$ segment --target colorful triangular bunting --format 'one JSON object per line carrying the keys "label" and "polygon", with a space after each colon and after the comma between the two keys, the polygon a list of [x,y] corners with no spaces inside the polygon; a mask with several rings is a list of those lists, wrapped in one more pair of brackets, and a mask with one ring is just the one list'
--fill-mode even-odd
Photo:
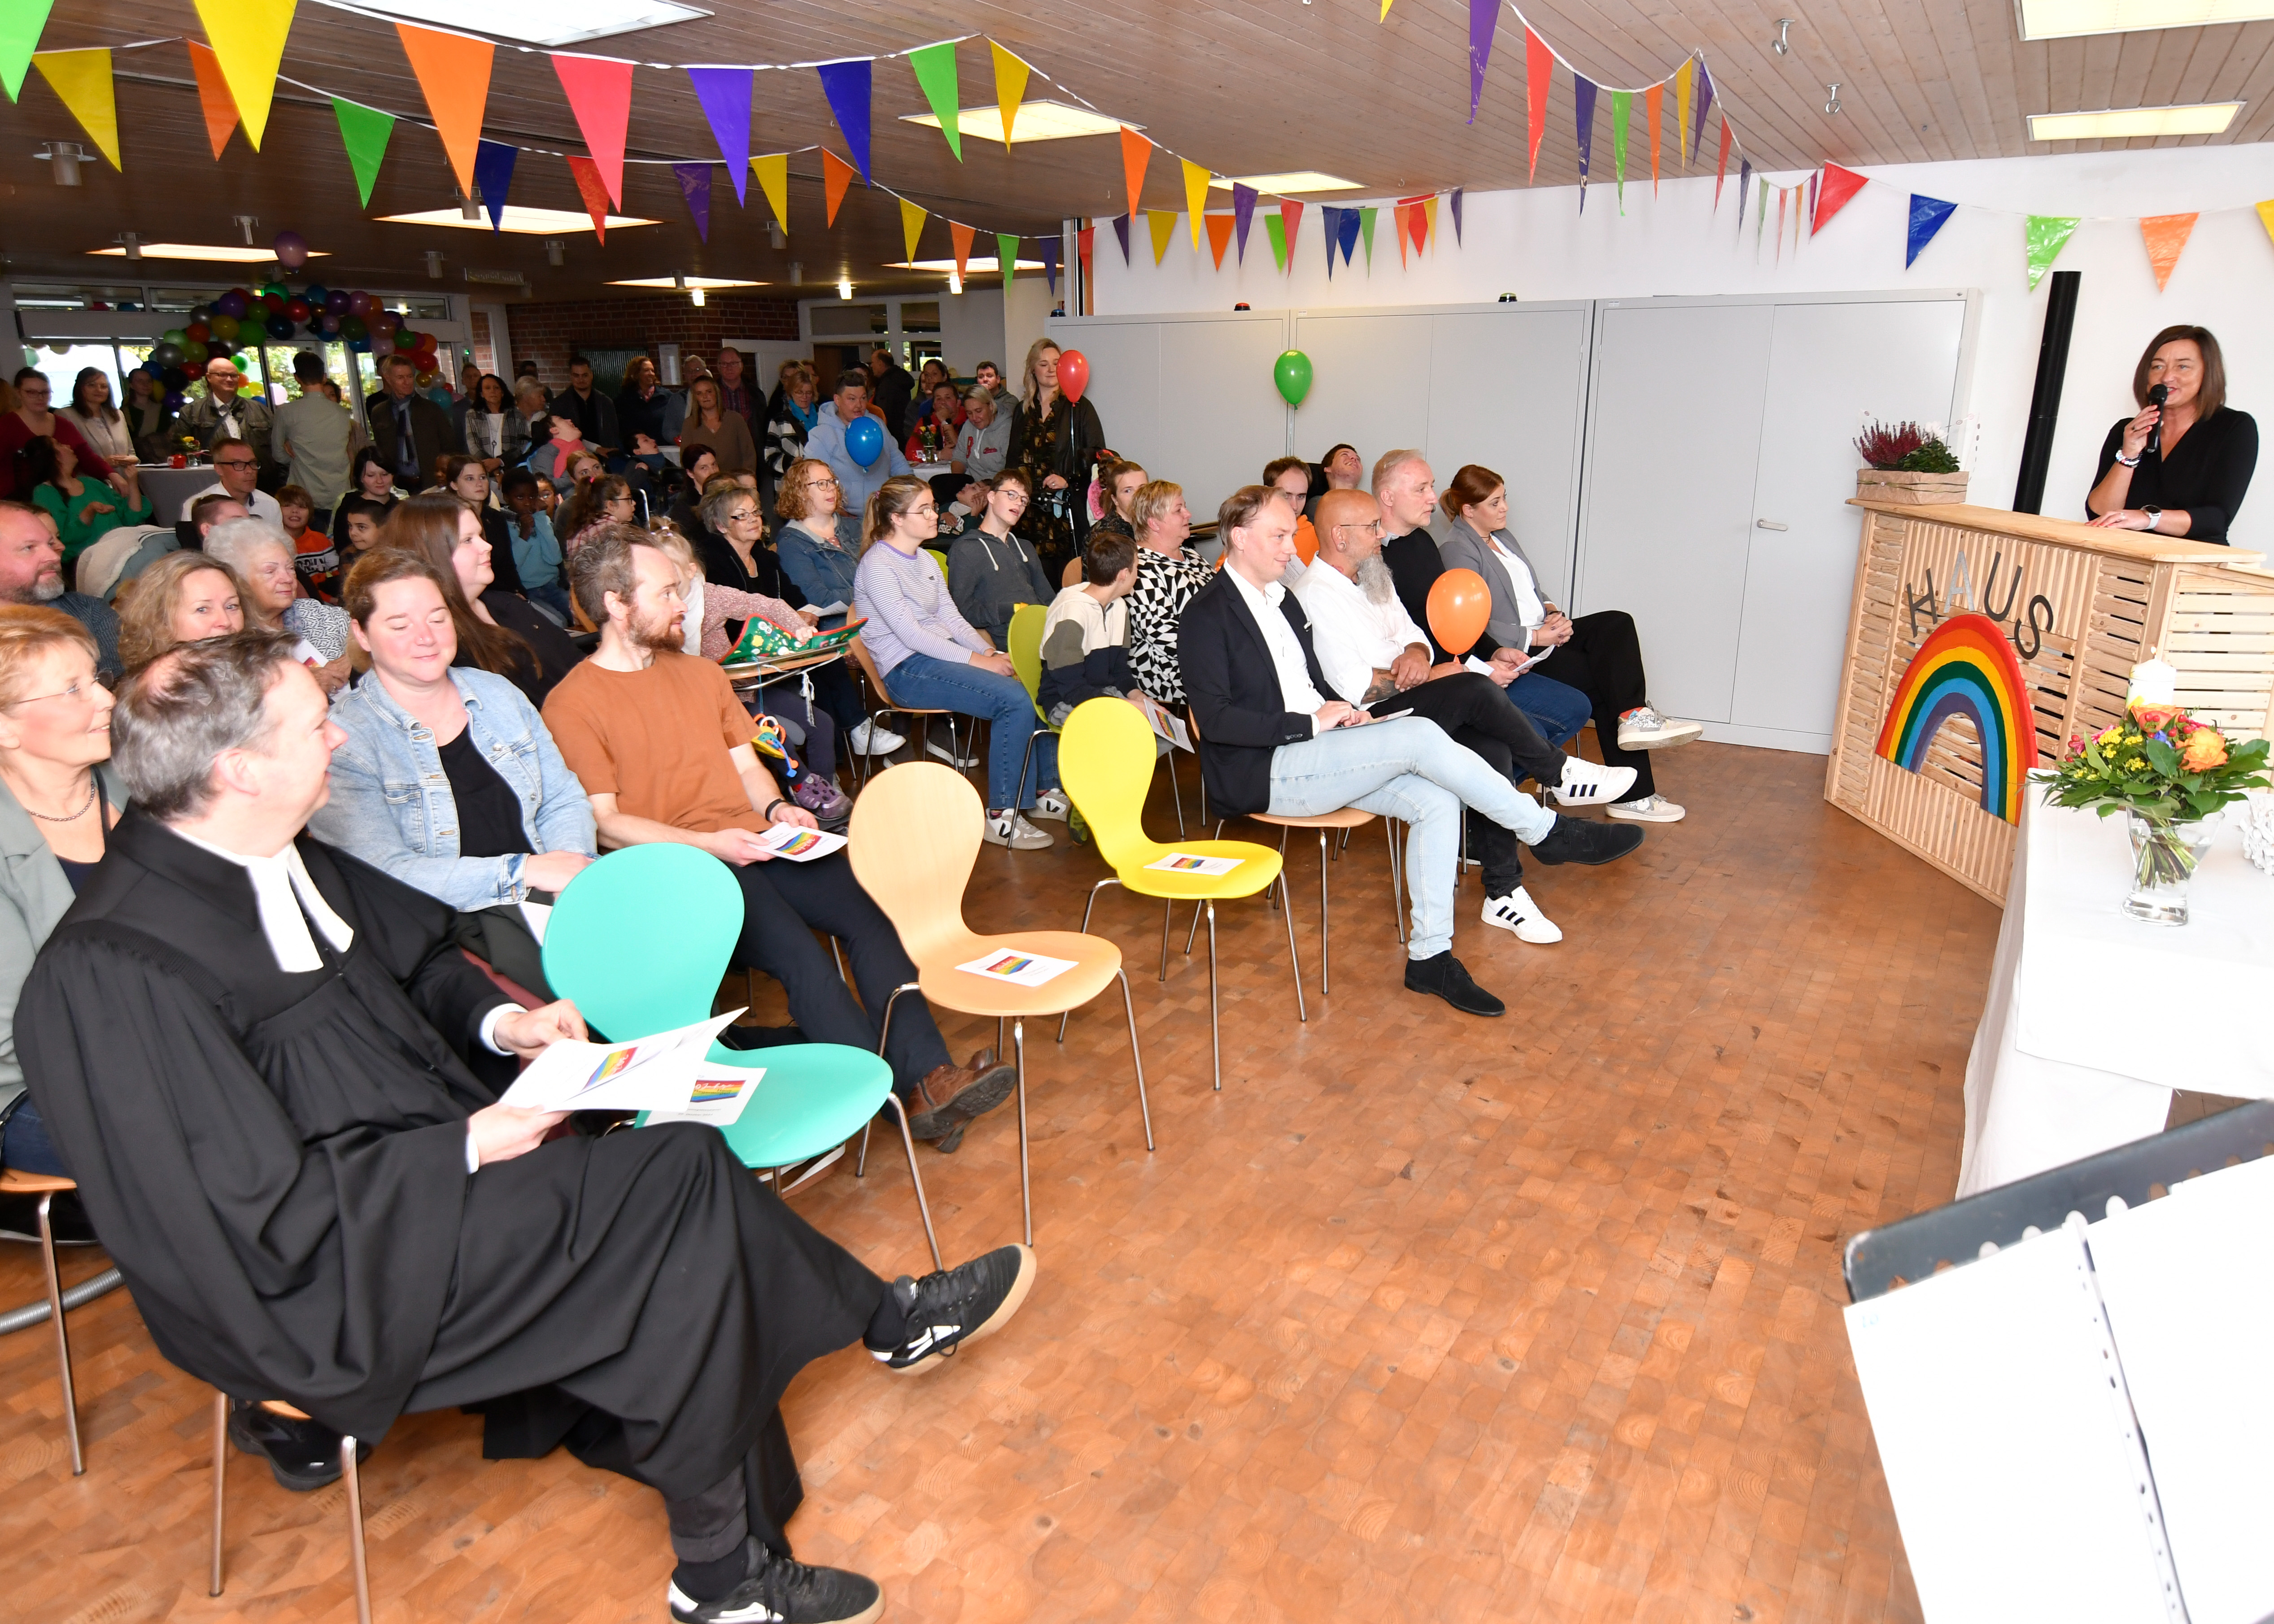
{"label": "colorful triangular bunting", "polygon": [[1210,174],[1208,169],[1187,160],[1181,160],[1182,169],[1193,252],[1198,252],[1201,243],[1202,224]]}
{"label": "colorful triangular bunting", "polygon": [[263,139],[282,53],[295,11],[296,0],[198,0],[196,7],[250,144],[258,151]]}
{"label": "colorful triangular bunting", "polygon": [[1130,229],[1131,226],[1131,216],[1127,213],[1113,217],[1112,222],[1126,268],[1131,263]]}
{"label": "colorful triangular bunting", "polygon": [[[1349,267],[1364,222],[1372,211],[1356,207],[1347,207],[1342,210],[1337,236],[1344,267]],[[1457,192],[1455,212],[1457,238],[1459,213]],[[1370,241],[1368,255],[1370,264]]]}
{"label": "colorful triangular bunting", "polygon": [[904,197],[898,200],[903,231],[905,252],[904,257],[909,262],[915,260],[917,246],[927,215],[926,210]]}
{"label": "colorful triangular bunting", "polygon": [[607,186],[612,205],[621,207],[624,160],[634,65],[630,61],[556,52],[549,57],[587,148]]}
{"label": "colorful triangular bunting", "polygon": [[1500,0],[1469,0],[1469,59],[1471,83],[1471,108],[1467,122],[1472,125],[1480,102],[1500,11]]}
{"label": "colorful triangular bunting", "polygon": [[14,4],[0,8],[0,87],[4,87],[11,102],[19,100],[23,80],[51,9],[54,0],[15,0]]}
{"label": "colorful triangular bunting", "polygon": [[998,107],[1002,124],[1004,143],[1007,150],[1013,140],[1014,121],[1024,96],[1030,72],[1029,65],[990,39],[990,43]]}
{"label": "colorful triangular bunting", "polygon": [[1546,44],[1527,23],[1525,29],[1527,88],[1527,115],[1530,180],[1536,181],[1538,154],[1544,133],[1554,58]]}
{"label": "colorful triangular bunting", "polygon": [[975,236],[975,229],[968,225],[951,221],[950,228],[955,274],[959,284],[966,274]]}
{"label": "colorful triangular bunting", "polygon": [[1688,58],[1677,69],[1675,76],[1676,95],[1675,124],[1679,160],[1686,169],[1690,161],[1690,120],[1695,58]]}
{"label": "colorful triangular bunting", "polygon": [[201,110],[214,158],[219,161],[238,121],[237,109],[214,51],[199,41],[185,41],[201,107]]}
{"label": "colorful triangular bunting", "polygon": [[1211,214],[1204,216],[1207,233],[1216,268],[1220,271],[1224,255],[1231,242],[1235,220],[1231,214]]}
{"label": "colorful triangular bunting", "polygon": [[474,188],[473,164],[485,113],[495,48],[489,41],[397,22],[397,33],[462,191],[471,199]]}
{"label": "colorful triangular bunting", "polygon": [[2080,222],[2078,218],[2029,215],[2025,225],[2025,248],[2029,287],[2033,292]]}
{"label": "colorful triangular bunting", "polygon": [[1912,193],[1909,201],[1907,227],[1906,269],[1909,268],[1924,248],[1929,244],[1954,213],[1956,207],[1954,203]]}
{"label": "colorful triangular bunting", "polygon": [[697,229],[699,240],[706,244],[711,214],[712,181],[712,166],[708,162],[673,163],[672,169],[689,213]]}
{"label": "colorful triangular bunting", "polygon": [[[1717,164],[1714,207],[1716,213],[1721,197],[1727,162],[1731,146],[1731,130],[1725,117],[1721,122],[1721,136]],[[1742,175],[1739,194],[1739,209],[1741,216],[1743,200],[1746,190]],[[1744,162],[1744,174],[1750,174],[1750,161]]]}
{"label": "colorful triangular bunting", "polygon": [[1614,90],[1611,94],[1613,151],[1615,172],[1615,190],[1623,213],[1623,183],[1632,96],[1631,91]]}
{"label": "colorful triangular bunting", "polygon": [[961,162],[960,124],[960,103],[954,41],[944,41],[909,51],[906,56],[931,110],[939,122],[943,135],[958,162]]}
{"label": "colorful triangular bunting", "polygon": [[825,185],[825,224],[832,228],[851,183],[857,174],[854,168],[825,147],[822,151]]}
{"label": "colorful triangular bunting", "polygon": [[359,207],[367,207],[395,120],[391,115],[334,96],[332,102],[343,142],[359,190]]}
{"label": "colorful triangular bunting", "polygon": [[1811,236],[1822,229],[1865,184],[1867,178],[1840,165],[1827,162],[1822,170],[1821,185],[1812,210]]}
{"label": "colorful triangular bunting", "polygon": [[1145,213],[1151,237],[1156,267],[1162,263],[1168,241],[1172,236],[1178,216],[1172,212],[1148,208]]}
{"label": "colorful triangular bunting", "polygon": [[820,63],[817,68],[829,106],[864,184],[870,182],[870,117],[873,64],[869,58]]}
{"label": "colorful triangular bunting", "polygon": [[1378,206],[1362,206],[1359,209],[1360,230],[1370,275],[1372,250],[1374,243],[1374,228],[1379,211]]}
{"label": "colorful triangular bunting", "polygon": [[[1697,77],[1699,86],[1699,94],[1697,102],[1690,142],[1693,150],[1702,151],[1702,134],[1706,120],[1714,99],[1714,88],[1709,70],[1703,59],[1693,57],[1697,64]],[[1725,116],[1723,122],[1726,132],[1727,120]]]}
{"label": "colorful triangular bunting", "polygon": [[2139,224],[2159,292],[2164,291],[2199,216],[2194,213],[2142,218]]}
{"label": "colorful triangular bunting", "polygon": [[493,234],[499,231],[519,149],[511,144],[484,139],[478,142],[473,170],[475,189],[492,222]]}
{"label": "colorful triangular bunting", "polygon": [[111,51],[107,48],[34,52],[30,59],[71,114],[114,168],[122,170]]}
{"label": "colorful triangular bunting", "polygon": [[1095,225],[1082,228],[1077,233],[1078,252],[1081,267],[1086,277],[1090,274],[1092,270],[1096,229]]}
{"label": "colorful triangular bunting", "polygon": [[790,229],[787,214],[787,154],[763,154],[749,160],[749,169],[754,173],[779,226],[787,237]]}
{"label": "colorful triangular bunting", "polygon": [[1575,116],[1579,162],[1578,209],[1584,214],[1584,206],[1592,154],[1593,129],[1598,87],[1593,81],[1575,74]]}
{"label": "colorful triangular bunting", "polygon": [[1126,192],[1126,209],[1133,214],[1141,208],[1142,186],[1153,145],[1143,135],[1124,124],[1120,129],[1119,140],[1124,165]]}
{"label": "colorful triangular bunting", "polygon": [[1337,207],[1321,205],[1322,231],[1328,274],[1330,282],[1333,274],[1342,214],[1344,211]]}
{"label": "colorful triangular bunting", "polygon": [[750,69],[735,67],[690,67],[686,70],[733,184],[739,205],[746,204],[749,171],[753,167],[749,155],[753,74]]}
{"label": "colorful triangular bunting", "polygon": [[1061,259],[1062,236],[1051,236],[1037,239],[1041,249],[1046,282],[1049,291],[1055,295]]}
{"label": "colorful triangular bunting", "polygon": [[1006,289],[1015,278],[1020,240],[1017,235],[998,233],[997,237],[998,266]]}
{"label": "colorful triangular bunting", "polygon": [[1291,268],[1293,249],[1305,206],[1302,202],[1292,199],[1283,199],[1279,205],[1278,215],[1283,223],[1288,267]]}
{"label": "colorful triangular bunting", "polygon": [[1645,117],[1648,124],[1652,182],[1653,197],[1658,196],[1660,165],[1663,92],[1663,82],[1647,87],[1645,94]]}
{"label": "colorful triangular bunting", "polygon": [[593,223],[597,240],[604,245],[608,210],[608,201],[605,184],[593,160],[584,155],[567,154],[564,159],[570,169],[580,197]]}
{"label": "colorful triangular bunting", "polygon": [[1263,217],[1266,232],[1272,249],[1276,268],[1283,273],[1287,269],[1286,244],[1283,222],[1278,214],[1275,213]]}
{"label": "colorful triangular bunting", "polygon": [[1463,209],[1464,188],[1456,187],[1449,194],[1450,207],[1456,236],[1457,249],[1463,244]]}
{"label": "colorful triangular bunting", "polygon": [[1244,265],[1244,253],[1252,223],[1254,210],[1259,196],[1255,189],[1236,182],[1232,186],[1237,246],[1236,263]]}

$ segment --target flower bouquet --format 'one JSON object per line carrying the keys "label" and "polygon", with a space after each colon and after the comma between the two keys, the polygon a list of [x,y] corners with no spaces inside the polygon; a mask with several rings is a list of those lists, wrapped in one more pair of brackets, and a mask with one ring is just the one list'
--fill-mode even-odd
{"label": "flower bouquet", "polygon": [[2056,770],[2040,776],[2052,804],[2075,808],[2094,808],[2103,818],[2120,809],[2127,813],[2135,858],[2134,883],[2124,909],[2135,918],[2182,925],[2187,918],[2187,883],[2211,840],[2212,827],[2204,822],[2252,789],[2268,787],[2266,740],[2233,745],[2217,727],[2197,722],[2178,707],[2135,699],[2122,719],[2090,739],[2074,735]]}

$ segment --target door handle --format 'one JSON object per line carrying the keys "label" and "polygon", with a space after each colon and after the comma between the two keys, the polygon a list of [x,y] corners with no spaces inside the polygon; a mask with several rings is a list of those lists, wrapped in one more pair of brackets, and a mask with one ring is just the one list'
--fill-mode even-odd
{"label": "door handle", "polygon": [[1790,529],[1788,523],[1766,519],[1757,519],[1757,527],[1764,530],[1779,531],[1787,531]]}

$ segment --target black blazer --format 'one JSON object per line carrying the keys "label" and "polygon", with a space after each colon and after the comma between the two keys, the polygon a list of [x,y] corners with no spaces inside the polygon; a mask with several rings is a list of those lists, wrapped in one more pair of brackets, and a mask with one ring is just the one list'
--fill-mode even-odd
{"label": "black blazer", "polygon": [[[2149,506],[2185,510],[2190,516],[2187,539],[2227,545],[2230,527],[2251,482],[2259,449],[2255,420],[2248,413],[2224,406],[2191,427],[2166,460],[2157,451],[2146,451],[2131,477],[2125,505],[2135,510]],[[2115,424],[2105,437],[2093,478],[2094,488],[2105,477],[2121,445],[2127,417]],[[2096,516],[2087,502],[2088,517]]]}
{"label": "black blazer", "polygon": [[462,448],[449,413],[421,394],[410,396],[410,415],[418,472],[415,480],[406,480],[398,467],[398,430],[393,397],[383,391],[366,398],[365,413],[371,440],[385,467],[414,491],[426,489],[435,482],[437,462],[441,455],[457,454]]}
{"label": "black blazer", "polygon": [[[1314,717],[1287,710],[1264,633],[1225,568],[1192,599],[1179,618],[1178,661],[1186,694],[1201,733],[1196,741],[1210,807],[1230,816],[1269,810],[1271,756],[1278,747],[1314,737]],[[1279,605],[1302,646],[1312,684],[1322,696],[1331,693],[1316,656],[1307,616],[1291,590]]]}

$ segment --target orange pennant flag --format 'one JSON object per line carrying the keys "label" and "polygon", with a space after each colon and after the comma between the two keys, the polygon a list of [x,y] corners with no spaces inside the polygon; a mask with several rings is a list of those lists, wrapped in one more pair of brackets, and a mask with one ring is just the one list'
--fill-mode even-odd
{"label": "orange pennant flag", "polygon": [[1650,159],[1653,196],[1658,194],[1660,165],[1662,109],[1664,86],[1662,82],[1647,87],[1645,94],[1645,109],[1649,130]]}
{"label": "orange pennant flag", "polygon": [[186,41],[204,119],[214,158],[220,159],[238,122],[237,111],[215,53],[207,44],[195,41]]}
{"label": "orange pennant flag", "polygon": [[1401,200],[1404,221],[1416,255],[1426,246],[1427,222],[1423,211],[1424,199],[1419,197]]}
{"label": "orange pennant flag", "polygon": [[606,184],[597,163],[591,157],[573,154],[565,156],[580,196],[593,222],[597,240],[604,244],[609,203]]}
{"label": "orange pennant flag", "polygon": [[1398,246],[1402,269],[1407,263],[1407,251],[1411,230],[1409,216],[1412,210],[1412,204],[1400,200],[1394,207],[1395,236]]}
{"label": "orange pennant flag", "polygon": [[1230,214],[1214,214],[1205,215],[1204,220],[1216,268],[1220,270],[1223,258],[1232,236],[1236,216]]}
{"label": "orange pennant flag", "polygon": [[975,237],[975,228],[950,221],[950,228],[956,275],[959,281],[963,279]]}
{"label": "orange pennant flag", "polygon": [[2142,218],[2140,227],[2160,294],[2164,290],[2187,241],[2198,214],[2187,214]]}
{"label": "orange pennant flag", "polygon": [[1142,186],[1153,145],[1141,133],[1124,124],[1119,132],[1127,192],[1125,211],[1133,214],[1140,212]]}
{"label": "orange pennant flag", "polygon": [[397,32],[463,195],[473,196],[473,164],[479,142],[495,48],[486,41],[397,23]]}
{"label": "orange pennant flag", "polygon": [[826,223],[832,228],[851,182],[857,177],[857,169],[825,147],[822,151],[825,184]]}

